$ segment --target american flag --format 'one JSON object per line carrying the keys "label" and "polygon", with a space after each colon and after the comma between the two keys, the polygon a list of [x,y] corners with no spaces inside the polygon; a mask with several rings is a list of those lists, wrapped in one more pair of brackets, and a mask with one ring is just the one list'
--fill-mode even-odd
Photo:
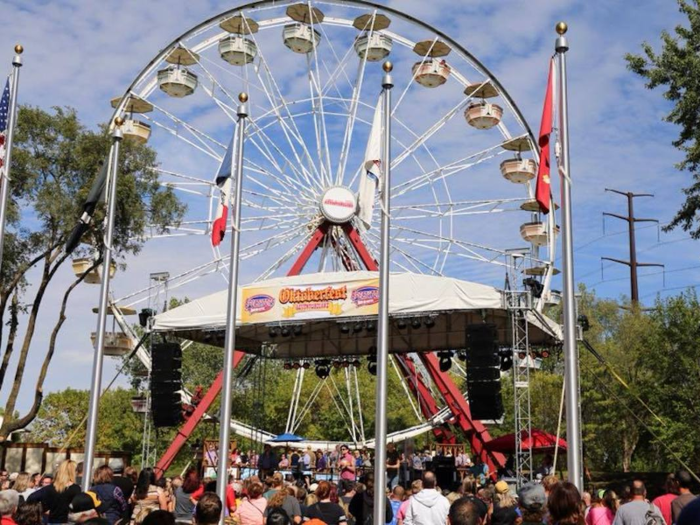
{"label": "american flag", "polygon": [[10,96],[10,84],[8,79],[5,86],[0,104],[0,170],[4,167],[6,153],[5,148],[8,119]]}

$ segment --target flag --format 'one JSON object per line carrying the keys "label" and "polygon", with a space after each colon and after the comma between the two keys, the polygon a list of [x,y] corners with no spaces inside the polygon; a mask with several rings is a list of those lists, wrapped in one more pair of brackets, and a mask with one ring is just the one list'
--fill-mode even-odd
{"label": "flag", "polygon": [[382,182],[381,160],[383,113],[383,100],[381,94],[375,110],[364,159],[362,173],[360,179],[360,184],[358,197],[359,209],[359,217],[364,225],[368,230],[371,226],[372,218],[376,190],[381,188]]}
{"label": "flag", "polygon": [[10,81],[8,77],[2,96],[0,100],[0,168],[2,171],[2,175],[4,175],[6,152],[5,148],[8,122],[10,98]]}
{"label": "flag", "polygon": [[550,171],[550,136],[552,132],[553,114],[553,95],[554,59],[550,59],[550,65],[547,86],[538,141],[540,149],[539,165],[536,183],[536,199],[542,213],[547,214],[550,210],[551,192]]}
{"label": "flag", "polygon": [[222,241],[225,235],[226,229],[232,184],[233,160],[233,152],[235,145],[236,132],[234,131],[231,142],[227,150],[217,173],[216,179],[216,183],[220,191],[220,197],[215,218],[212,225],[211,240],[213,246],[218,246]]}
{"label": "flag", "polygon": [[101,168],[99,173],[92,185],[87,198],[83,206],[83,212],[76,225],[69,236],[65,247],[66,254],[72,253],[79,244],[82,237],[88,229],[97,204],[104,200],[105,189],[108,169],[107,162],[101,162]]}

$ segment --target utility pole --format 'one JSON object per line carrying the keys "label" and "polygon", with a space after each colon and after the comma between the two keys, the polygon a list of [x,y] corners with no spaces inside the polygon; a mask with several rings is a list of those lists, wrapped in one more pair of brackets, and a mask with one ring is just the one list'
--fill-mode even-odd
{"label": "utility pole", "polygon": [[612,192],[626,197],[628,202],[628,215],[626,216],[605,212],[602,214],[605,216],[610,216],[627,222],[629,230],[629,259],[628,261],[607,257],[602,257],[601,260],[608,260],[617,263],[627,265],[630,269],[631,298],[633,305],[638,304],[639,300],[638,275],[637,271],[638,267],[664,267],[664,264],[650,263],[642,263],[637,261],[635,231],[635,222],[659,222],[658,220],[647,218],[637,218],[634,214],[634,198],[639,197],[654,197],[654,194],[625,192],[613,189],[606,188],[605,192]]}

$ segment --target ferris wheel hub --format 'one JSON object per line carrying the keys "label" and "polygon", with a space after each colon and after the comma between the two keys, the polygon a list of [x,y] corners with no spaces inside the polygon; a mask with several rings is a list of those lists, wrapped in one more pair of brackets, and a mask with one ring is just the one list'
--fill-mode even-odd
{"label": "ferris wheel hub", "polygon": [[355,194],[349,188],[342,186],[331,186],[325,190],[321,196],[319,207],[322,214],[328,221],[337,224],[343,224],[349,222],[355,215],[357,208],[357,200]]}

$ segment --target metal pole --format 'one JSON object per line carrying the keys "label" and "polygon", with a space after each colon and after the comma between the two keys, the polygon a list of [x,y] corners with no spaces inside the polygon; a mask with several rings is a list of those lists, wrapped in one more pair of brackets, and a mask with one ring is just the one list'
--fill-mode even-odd
{"label": "metal pole", "polygon": [[[228,480],[227,469],[229,448],[232,401],[233,373],[233,367],[236,339],[235,335],[237,310],[240,239],[241,200],[242,190],[243,166],[243,150],[246,121],[248,114],[247,103],[248,97],[246,93],[242,93],[238,96],[240,103],[237,109],[238,125],[235,149],[235,178],[235,188],[232,206],[232,222],[228,296],[227,309],[227,323],[223,369],[223,382],[221,400],[219,450],[219,462],[217,480],[217,493],[222,502],[226,502],[226,489]],[[220,524],[224,523],[224,513],[222,513]]]}
{"label": "metal pole", "polygon": [[102,267],[102,278],[98,311],[97,328],[90,397],[84,457],[82,487],[83,491],[87,491],[91,487],[94,454],[97,434],[99,400],[101,393],[105,336],[110,278],[110,268],[112,260],[112,252],[113,234],[115,219],[119,150],[120,143],[123,137],[121,127],[124,121],[121,117],[116,117],[112,134],[113,142],[110,158],[110,166],[106,199],[108,207],[106,221]]}
{"label": "metal pole", "polygon": [[627,193],[628,205],[628,215],[629,219],[628,223],[629,229],[630,259],[631,285],[631,299],[634,305],[639,303],[639,294],[637,274],[636,242],[635,233],[635,227],[633,201],[634,195],[630,192]]}
{"label": "metal pole", "polygon": [[565,35],[568,26],[561,21],[556,27],[558,36],[555,46],[558,61],[559,77],[559,135],[561,143],[561,167],[564,174],[561,178],[562,226],[563,305],[564,343],[567,435],[568,447],[567,462],[568,478],[579,490],[583,490],[580,414],[578,353],[576,338],[576,311],[574,281],[571,198],[568,129],[567,80],[565,52],[569,49]]}
{"label": "metal pole", "polygon": [[393,82],[391,75],[393,65],[387,61],[383,66],[385,73],[382,80],[383,94],[383,115],[384,123],[381,166],[383,170],[381,218],[381,243],[379,269],[379,302],[377,366],[375,432],[375,454],[374,473],[375,481],[373,511],[374,523],[380,525],[385,524],[386,500],[386,480],[387,400],[388,361],[389,345],[389,287],[390,195],[391,97]]}
{"label": "metal pole", "polygon": [[19,77],[19,72],[22,65],[21,55],[23,51],[23,47],[17,43],[14,49],[16,53],[12,61],[13,69],[11,87],[10,101],[8,112],[7,129],[5,143],[5,148],[4,171],[2,175],[2,181],[0,185],[0,267],[2,266],[5,229],[6,224],[7,206],[10,190],[9,184],[10,180],[11,158],[14,131],[16,124],[17,114],[16,107]]}

